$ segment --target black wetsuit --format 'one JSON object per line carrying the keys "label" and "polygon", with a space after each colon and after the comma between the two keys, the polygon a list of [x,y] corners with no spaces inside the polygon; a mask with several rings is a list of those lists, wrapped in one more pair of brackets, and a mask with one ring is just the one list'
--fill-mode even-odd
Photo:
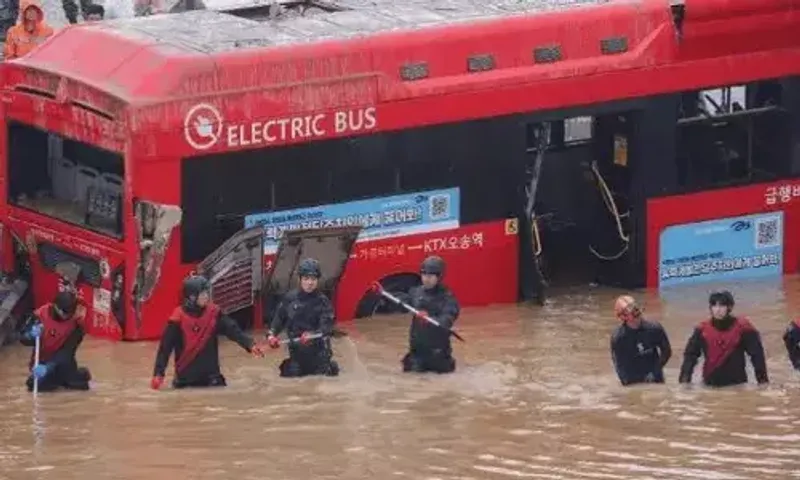
{"label": "black wetsuit", "polygon": [[[82,342],[85,334],[80,322],[76,321],[57,334],[54,329],[48,328],[48,320],[41,317],[47,314],[51,320],[63,325],[66,320],[60,319],[53,310],[52,304],[37,310],[37,312],[27,330],[22,334],[20,341],[23,345],[35,347],[35,340],[29,333],[32,326],[36,324],[42,325],[43,329],[41,341],[40,362],[47,365],[49,370],[46,376],[38,381],[38,391],[52,391],[62,388],[70,390],[89,390],[90,386],[91,375],[88,369],[77,365],[76,353]],[[47,342],[64,334],[63,343],[52,351],[48,351]],[[26,385],[30,392],[33,388],[33,379],[32,375],[27,378]],[[34,366],[35,352],[32,352],[29,364],[31,368]],[[82,313],[77,315],[82,317]]]}
{"label": "black wetsuit", "polygon": [[402,360],[403,372],[425,372],[448,373],[453,372],[456,367],[456,362],[452,355],[452,349],[449,330],[457,319],[460,313],[459,303],[448,288],[440,284],[431,289],[426,289],[422,286],[416,287],[410,291],[410,303],[414,308],[427,312],[430,317],[440,323],[442,327],[438,327],[423,320],[416,318],[412,320],[409,335],[409,351]]}
{"label": "black wetsuit", "polygon": [[659,323],[642,320],[639,328],[633,329],[624,323],[615,330],[611,338],[611,346],[612,359],[620,381],[624,386],[640,383],[664,383],[663,367],[667,364],[672,354],[671,346],[667,334]]}
{"label": "black wetsuit", "polygon": [[792,322],[787,328],[783,336],[783,340],[785,345],[788,357],[794,369],[800,371],[800,325],[796,322]]}
{"label": "black wetsuit", "polygon": [[212,306],[208,305],[205,309],[178,308],[168,321],[161,339],[156,358],[154,372],[154,377],[163,377],[171,354],[174,350],[176,361],[176,370],[173,384],[173,388],[219,386],[226,386],[226,381],[220,370],[218,347],[218,335],[224,335],[250,353],[254,344],[253,339],[239,328],[236,322],[216,309],[216,318],[208,320],[213,322],[209,328],[214,329],[204,338],[199,340],[202,344],[195,346],[197,352],[191,360],[184,365],[179,363],[187,347],[187,335],[181,323],[201,318],[212,313],[205,311]]}
{"label": "black wetsuit", "polygon": [[701,355],[704,357],[703,380],[707,386],[720,387],[748,383],[745,354],[749,355],[758,384],[769,383],[764,351],[759,332],[746,320],[730,316],[721,320],[706,321],[696,327],[686,346],[679,381],[683,383],[690,383],[694,369]]}
{"label": "black wetsuit", "polygon": [[330,340],[335,322],[334,310],[329,299],[318,290],[308,293],[300,289],[295,289],[286,294],[277,308],[270,327],[270,332],[277,337],[284,329],[290,339],[297,339],[304,333],[321,333],[323,337],[315,339],[304,345],[294,341],[289,344],[289,357],[283,360],[279,368],[281,377],[299,377],[309,375],[319,375],[336,376],[340,373],[338,363],[332,359],[333,355]]}

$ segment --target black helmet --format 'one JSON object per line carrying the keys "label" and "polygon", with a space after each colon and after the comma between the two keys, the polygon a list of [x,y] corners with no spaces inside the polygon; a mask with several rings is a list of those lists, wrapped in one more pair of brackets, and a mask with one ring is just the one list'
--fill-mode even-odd
{"label": "black helmet", "polygon": [[709,297],[709,306],[714,306],[712,305],[718,304],[726,306],[731,310],[734,306],[735,302],[732,293],[726,290],[716,291],[711,293]]}
{"label": "black helmet", "polygon": [[197,299],[201,292],[210,291],[211,284],[204,276],[193,275],[186,278],[183,283],[183,294],[184,306],[191,308],[196,306]]}
{"label": "black helmet", "polygon": [[306,258],[300,262],[298,266],[297,271],[299,277],[306,277],[321,278],[321,271],[320,266],[318,261],[312,258]]}
{"label": "black helmet", "polygon": [[63,290],[56,295],[54,303],[57,315],[65,320],[73,316],[77,308],[77,297],[73,290]]}
{"label": "black helmet", "polygon": [[444,275],[445,266],[445,262],[441,257],[437,256],[428,256],[422,263],[420,269],[420,274],[428,274],[440,276]]}

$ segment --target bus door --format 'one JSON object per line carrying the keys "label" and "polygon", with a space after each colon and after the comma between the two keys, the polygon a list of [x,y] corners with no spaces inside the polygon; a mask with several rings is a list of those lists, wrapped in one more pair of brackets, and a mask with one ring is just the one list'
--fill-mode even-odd
{"label": "bus door", "polygon": [[[319,289],[334,302],[337,287],[344,273],[354,245],[362,227],[349,227],[286,231],[281,238],[276,255],[268,272],[264,291],[265,313],[269,319],[283,296],[289,291],[299,286],[299,280],[296,274],[297,266],[305,258],[315,258],[320,264],[321,274]],[[356,291],[359,296],[365,292]]]}
{"label": "bus door", "polygon": [[632,132],[632,123],[628,112],[617,112],[611,114],[594,117],[593,154],[588,166],[597,197],[589,227],[589,251],[594,261],[593,281],[601,284],[622,286],[626,284],[627,269],[620,267],[628,261],[630,237],[630,197],[631,179],[629,151],[629,145]]}
{"label": "bus door", "polygon": [[208,279],[212,285],[212,299],[221,309],[224,314],[232,316],[244,327],[257,324],[262,315],[260,298],[263,282],[264,262],[263,257],[264,229],[259,225],[241,230],[228,239],[197,266],[196,272]]}

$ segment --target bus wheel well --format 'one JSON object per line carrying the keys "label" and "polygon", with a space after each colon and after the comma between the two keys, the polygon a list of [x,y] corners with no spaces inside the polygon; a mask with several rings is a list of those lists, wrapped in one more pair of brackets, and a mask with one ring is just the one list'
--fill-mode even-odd
{"label": "bus wheel well", "polygon": [[[420,285],[421,281],[419,275],[414,273],[400,273],[387,276],[381,279],[380,283],[386,291],[405,301],[408,301],[409,290],[414,287]],[[370,317],[376,314],[386,314],[403,312],[403,309],[371,292],[367,292],[361,299],[356,310],[356,318]]]}

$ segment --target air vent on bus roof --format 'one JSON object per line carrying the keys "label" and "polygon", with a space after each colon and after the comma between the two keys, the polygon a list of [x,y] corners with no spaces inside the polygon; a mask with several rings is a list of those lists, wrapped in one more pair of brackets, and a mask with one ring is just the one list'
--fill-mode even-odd
{"label": "air vent on bus roof", "polygon": [[412,81],[424,79],[429,76],[429,69],[427,63],[423,62],[416,63],[411,63],[400,66],[400,76],[402,80],[408,81]]}
{"label": "air vent on bus roof", "polygon": [[600,40],[600,45],[602,54],[607,55],[617,54],[621,53],[625,53],[628,49],[628,41],[627,37],[611,37]]}
{"label": "air vent on bus roof", "polygon": [[39,96],[47,98],[52,100],[56,98],[55,93],[39,88],[26,85],[15,85],[14,90],[31,95]]}
{"label": "air vent on bus roof", "polygon": [[[110,121],[114,121],[115,117],[110,113],[102,109],[96,107],[88,103],[76,100],[68,100],[69,103],[86,111]],[[43,89],[25,85],[16,85],[13,90],[27,94],[46,98],[50,100],[56,100],[56,94]]]}
{"label": "air vent on bus roof", "polygon": [[548,45],[544,46],[536,47],[533,51],[533,59],[535,63],[550,63],[559,61],[562,57],[561,48],[559,45]]}
{"label": "air vent on bus roof", "polygon": [[101,117],[105,119],[110,121],[114,121],[115,117],[111,114],[87,103],[79,101],[73,100],[69,102],[75,106],[85,110],[93,114]]}
{"label": "air vent on bus roof", "polygon": [[482,72],[492,70],[495,68],[495,60],[493,55],[489,54],[482,55],[476,55],[468,57],[467,62],[467,68],[468,72]]}

